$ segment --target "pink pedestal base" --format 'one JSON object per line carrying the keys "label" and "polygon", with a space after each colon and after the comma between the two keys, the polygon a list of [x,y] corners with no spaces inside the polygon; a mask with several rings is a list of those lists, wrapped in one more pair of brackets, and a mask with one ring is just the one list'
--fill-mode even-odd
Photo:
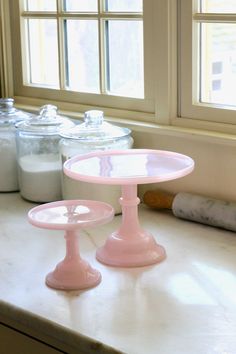
{"label": "pink pedestal base", "polygon": [[84,260],[81,259],[76,262],[68,263],[63,261],[58,264],[53,272],[49,273],[46,277],[46,283],[49,287],[61,290],[81,290],[93,287],[97,285],[101,282],[101,276],[100,272],[93,268]]}
{"label": "pink pedestal base", "polygon": [[89,263],[81,258],[78,246],[78,239],[79,235],[77,229],[77,232],[73,231],[66,231],[65,237],[66,241],[66,255],[63,261],[59,262],[56,267],[55,270],[49,273],[46,278],[46,283],[49,287],[62,290],[81,290],[93,287],[99,284],[101,280],[101,275],[99,271],[91,267]]}
{"label": "pink pedestal base", "polygon": [[109,236],[104,246],[97,250],[96,257],[99,261],[105,264],[113,266],[126,267],[132,267],[152,265],[161,261],[166,257],[166,253],[164,248],[156,243],[152,236],[147,234],[146,235],[138,236],[136,240],[123,240],[118,233],[115,232]]}
{"label": "pink pedestal base", "polygon": [[106,241],[104,246],[97,250],[96,255],[97,260],[107,265],[123,267],[137,267],[151,265],[160,262],[167,256],[164,248],[158,244],[156,242],[153,236],[149,233],[140,228],[138,216],[138,205],[141,201],[137,197],[137,185],[122,185],[122,196],[120,199],[120,203],[122,207],[122,220],[121,227],[115,232],[110,235]]}

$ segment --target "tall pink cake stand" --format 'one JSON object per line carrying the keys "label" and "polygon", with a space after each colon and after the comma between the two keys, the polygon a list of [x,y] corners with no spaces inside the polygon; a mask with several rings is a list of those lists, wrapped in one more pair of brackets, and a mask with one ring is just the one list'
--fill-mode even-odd
{"label": "tall pink cake stand", "polygon": [[155,183],[179,178],[188,174],[194,169],[194,162],[190,157],[177,153],[165,151],[142,149],[130,149],[128,150],[118,150],[98,151],[83,155],[76,156],[66,161],[64,165],[64,171],[66,175],[76,180],[89,182],[93,183],[121,185],[122,191],[120,201],[122,208],[122,220],[120,228],[111,234],[106,241],[104,246],[97,250],[96,256],[99,261],[107,265],[125,267],[133,267],[149,265],[159,262],[164,259],[166,255],[163,247],[157,243],[152,235],[140,227],[138,215],[138,204],[141,202],[137,196],[137,185],[142,184]]}
{"label": "tall pink cake stand", "polygon": [[114,213],[113,208],[108,204],[102,202],[86,200],[68,200],[66,201],[61,201],[44,204],[31,209],[28,214],[28,219],[31,224],[40,228],[60,230],[65,230],[66,248],[66,254],[64,260],[57,264],[55,270],[49,273],[46,278],[46,284],[50,287],[63,290],[79,290],[89,288],[95,286],[101,282],[101,275],[99,271],[91,267],[88,262],[82,259],[80,255],[78,244],[79,231],[84,228],[103,224],[112,220]]}

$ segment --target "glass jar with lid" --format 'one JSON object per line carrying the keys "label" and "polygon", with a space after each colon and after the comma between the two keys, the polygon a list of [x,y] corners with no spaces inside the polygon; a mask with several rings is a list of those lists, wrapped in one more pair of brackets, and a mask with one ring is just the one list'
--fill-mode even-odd
{"label": "glass jar with lid", "polygon": [[[119,149],[128,149],[133,147],[133,140],[130,129],[117,126],[109,123],[104,120],[104,112],[97,110],[91,110],[84,113],[84,122],[68,130],[62,130],[60,134],[61,138],[60,144],[60,150],[62,166],[66,160],[76,155],[83,154],[98,150]],[[64,199],[87,199],[104,201],[112,205],[118,215],[121,211],[121,207],[119,203],[120,191],[120,186],[113,186],[99,185],[73,180],[63,173],[62,178],[62,195]]]}
{"label": "glass jar with lid", "polygon": [[59,134],[61,130],[70,128],[75,125],[70,119],[61,116],[57,114],[57,107],[52,105],[46,105],[41,107],[38,115],[27,121],[16,124],[17,130],[16,138],[17,146],[17,156],[20,193],[22,197],[30,201],[39,202],[49,202],[61,199],[61,166],[59,150],[59,142],[60,138]]}
{"label": "glass jar with lid", "polygon": [[16,129],[15,128],[15,123],[28,119],[31,115],[27,112],[19,110],[14,107],[14,98],[1,98],[0,101],[0,166],[1,164],[0,173],[0,192],[7,192],[18,191],[19,189],[17,170],[16,144],[15,133]]}

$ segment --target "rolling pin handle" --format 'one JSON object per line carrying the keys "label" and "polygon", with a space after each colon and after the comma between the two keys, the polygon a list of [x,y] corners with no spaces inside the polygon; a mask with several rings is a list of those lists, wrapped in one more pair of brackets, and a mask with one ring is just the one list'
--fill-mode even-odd
{"label": "rolling pin handle", "polygon": [[172,205],[175,197],[173,194],[163,191],[159,190],[150,190],[146,192],[145,193],[143,197],[143,202],[148,206],[155,209],[172,209]]}

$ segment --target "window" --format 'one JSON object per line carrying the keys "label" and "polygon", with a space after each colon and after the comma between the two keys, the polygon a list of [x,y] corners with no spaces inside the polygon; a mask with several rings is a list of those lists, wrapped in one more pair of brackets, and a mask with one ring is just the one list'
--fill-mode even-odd
{"label": "window", "polygon": [[19,96],[31,97],[78,103],[89,106],[109,107],[116,110],[124,110],[132,112],[134,117],[137,111],[154,117],[155,113],[153,63],[155,62],[154,47],[155,24],[152,18],[154,5],[152,0],[83,0],[20,0],[11,2],[11,10],[14,69],[14,95]]}
{"label": "window", "polygon": [[180,31],[180,107],[179,111],[181,117],[192,118],[219,123],[227,123],[236,124],[236,97],[235,93],[236,81],[236,14],[236,0],[196,0],[192,1],[186,0],[180,0],[180,7],[181,20]]}
{"label": "window", "polygon": [[[121,96],[144,98],[143,75],[143,35],[142,4],[140,0],[123,2],[107,0],[101,4],[105,7],[100,9],[96,0],[85,1],[63,0],[62,5],[62,10],[57,10],[56,0],[50,2],[35,0],[26,0],[26,10],[23,15],[24,39],[27,44],[26,51],[26,61],[27,65],[25,79],[26,84],[48,86],[80,92],[114,94]],[[58,54],[58,43],[62,43],[63,48]],[[37,19],[35,12],[45,12]],[[126,15],[119,16],[116,12],[126,12]],[[62,65],[63,74],[59,69],[59,61]],[[50,12],[56,13],[48,16]]]}
{"label": "window", "polygon": [[107,115],[163,124],[226,131],[236,122],[236,97],[233,90],[236,85],[236,8],[235,0],[122,0],[11,0],[12,43],[13,51],[14,95],[23,100],[32,99],[50,100],[60,104],[76,105],[81,112],[92,107],[103,109]]}

